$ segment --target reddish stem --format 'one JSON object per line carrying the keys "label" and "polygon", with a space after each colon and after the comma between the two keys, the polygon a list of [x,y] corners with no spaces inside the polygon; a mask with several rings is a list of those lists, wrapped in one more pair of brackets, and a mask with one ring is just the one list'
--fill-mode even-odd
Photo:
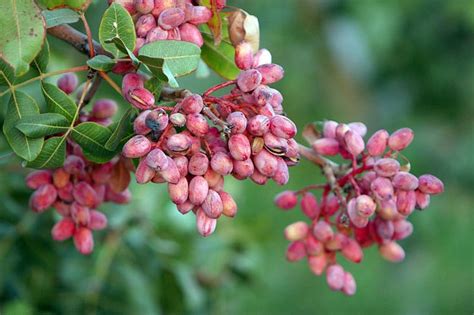
{"label": "reddish stem", "polygon": [[122,91],[120,87],[109,77],[107,73],[100,71],[98,73],[118,94],[122,95]]}
{"label": "reddish stem", "polygon": [[355,189],[357,195],[358,197],[361,193],[361,190],[359,186],[352,175],[349,178],[349,180]]}
{"label": "reddish stem", "polygon": [[351,172],[350,173],[345,175],[338,180],[338,182],[339,186],[343,187],[350,179],[350,178],[355,176],[367,170],[369,170],[373,168],[373,166],[362,165],[360,168],[355,169]]}
{"label": "reddish stem", "polygon": [[327,184],[315,184],[311,185],[304,187],[296,192],[296,194],[301,194],[305,193],[310,190],[311,190],[325,189],[330,186]]}
{"label": "reddish stem", "polygon": [[230,107],[235,109],[236,105],[233,103],[222,99],[217,97],[211,96],[205,96],[204,98],[204,102],[214,103],[217,104]]}
{"label": "reddish stem", "polygon": [[174,108],[174,106],[157,106],[153,108],[156,109],[161,109],[167,111],[172,111]]}
{"label": "reddish stem", "polygon": [[229,100],[233,100],[238,98],[242,96],[241,95],[235,94],[228,94],[223,96],[222,95],[222,99]]}
{"label": "reddish stem", "polygon": [[214,92],[218,90],[226,87],[236,83],[235,79],[230,81],[227,81],[214,86],[205,91],[202,96],[204,97],[208,96]]}
{"label": "reddish stem", "polygon": [[86,18],[85,17],[84,13],[83,12],[80,16],[81,20],[82,20],[87,37],[89,48],[89,54],[90,58],[94,57],[95,55],[95,51],[93,43],[92,33]]}

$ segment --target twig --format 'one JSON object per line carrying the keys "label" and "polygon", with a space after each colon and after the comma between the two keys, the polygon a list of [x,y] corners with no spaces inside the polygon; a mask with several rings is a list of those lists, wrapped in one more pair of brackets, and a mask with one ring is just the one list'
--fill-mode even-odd
{"label": "twig", "polygon": [[95,53],[93,41],[91,30],[88,23],[87,19],[85,17],[84,13],[81,13],[80,15],[80,19],[82,20],[84,27],[84,28],[86,32],[89,49],[89,55],[91,58],[95,56]]}
{"label": "twig", "polygon": [[[68,25],[59,25],[48,29],[48,33],[51,35],[68,43],[82,53],[90,57],[91,50],[89,47],[89,41],[87,36],[81,32]],[[107,55],[108,56],[113,57],[111,54],[104,50],[102,46],[98,43],[92,40],[92,49],[94,53]]]}
{"label": "twig", "polygon": [[313,190],[326,189],[330,187],[326,184],[312,184],[314,185],[309,185],[295,192],[299,195],[302,194],[303,194],[309,191],[309,190]]}
{"label": "twig", "polygon": [[102,79],[101,77],[96,75],[93,82],[84,99],[83,104],[83,105],[87,105],[91,100],[94,96],[100,86]]}
{"label": "twig", "polygon": [[304,146],[305,145],[298,144],[299,151],[300,155],[307,159],[308,160],[322,167],[329,165],[330,167],[335,169],[339,167],[339,165],[332,161],[323,157],[315,152],[311,149]]}
{"label": "twig", "polygon": [[213,123],[219,126],[223,129],[223,132],[227,133],[227,134],[231,132],[233,126],[230,125],[222,120],[212,112],[212,110],[208,107],[204,107],[202,110],[203,114],[209,118]]}
{"label": "twig", "polygon": [[19,88],[27,85],[35,81],[44,79],[48,77],[49,77],[66,73],[79,72],[86,71],[90,68],[86,65],[82,66],[79,66],[66,69],[59,70],[46,73],[40,75],[15,85],[10,85],[9,89],[6,90],[1,93],[0,92],[0,97],[8,93],[9,92]]}
{"label": "twig", "polygon": [[215,86],[214,86],[207,90],[203,93],[203,97],[209,96],[209,95],[218,90],[234,84],[237,82],[234,80],[230,80],[232,81],[227,81],[219,84]]}
{"label": "twig", "polygon": [[114,90],[121,95],[122,95],[122,91],[120,87],[109,77],[107,73],[103,72],[99,72],[99,74]]}
{"label": "twig", "polygon": [[339,165],[330,160],[327,159],[320,155],[316,153],[312,150],[300,144],[299,145],[299,151],[300,155],[312,162],[320,166],[322,170],[324,175],[326,178],[330,188],[334,193],[344,208],[344,212],[347,207],[346,201],[342,195],[342,190],[336,177],[335,172],[339,167]]}

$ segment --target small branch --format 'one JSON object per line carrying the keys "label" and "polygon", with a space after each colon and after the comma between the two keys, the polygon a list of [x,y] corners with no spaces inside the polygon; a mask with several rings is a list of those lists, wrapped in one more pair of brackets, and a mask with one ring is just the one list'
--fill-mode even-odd
{"label": "small branch", "polygon": [[201,110],[204,114],[206,116],[215,124],[221,127],[222,128],[224,133],[229,134],[231,131],[233,126],[230,125],[222,120],[212,112],[212,111],[209,107],[205,107]]}
{"label": "small branch", "polygon": [[92,79],[89,79],[85,82],[84,87],[84,88],[80,96],[79,100],[77,104],[77,108],[75,116],[70,129],[68,132],[71,130],[75,121],[79,116],[80,108],[83,106],[85,98],[89,91],[91,86]]}
{"label": "small branch", "polygon": [[95,56],[95,52],[92,35],[91,30],[89,26],[88,22],[83,12],[82,14],[81,12],[80,17],[83,23],[85,31],[86,31],[87,38],[89,50],[89,55],[91,58]]}
{"label": "small branch", "polygon": [[353,176],[351,176],[350,175],[349,180],[354,188],[356,192],[356,195],[359,196],[361,195],[361,190],[359,186]]}
{"label": "small branch", "polygon": [[[112,56],[108,52],[104,50],[102,46],[98,43],[92,40],[92,44],[89,44],[88,36],[68,25],[59,25],[48,29],[49,34],[70,44],[71,45],[80,52],[89,56],[90,56],[92,49],[94,52],[94,53],[107,55],[108,56]],[[88,47],[93,47],[91,49]]]}
{"label": "small branch", "polygon": [[341,186],[340,186],[335,174],[335,170],[339,169],[339,165],[331,161],[316,153],[311,149],[299,144],[299,151],[300,155],[321,167],[321,168],[330,188],[334,193],[337,197],[345,209],[347,208],[346,200],[343,198]]}
{"label": "small branch", "polygon": [[156,106],[152,108],[155,109],[161,109],[165,111],[172,111],[174,108],[174,106]]}
{"label": "small branch", "polygon": [[233,109],[234,110],[242,110],[240,107],[235,104],[231,102],[217,97],[211,96],[204,96],[203,98],[204,102],[216,104],[223,106],[229,107]]}
{"label": "small branch", "polygon": [[33,82],[38,80],[42,80],[48,77],[49,77],[66,73],[79,72],[86,71],[90,68],[88,66],[84,65],[85,66],[80,66],[61,70],[45,73],[38,76],[17,84],[15,85],[11,85],[10,88],[0,93],[0,97],[8,93],[9,92],[21,87],[25,86]]}
{"label": "small branch", "polygon": [[109,77],[107,73],[103,72],[99,72],[99,75],[113,88],[116,92],[122,96],[122,91],[120,87]]}
{"label": "small branch", "polygon": [[335,169],[339,167],[338,164],[337,164],[330,160],[318,154],[311,149],[300,144],[298,144],[299,148],[299,152],[301,156],[302,156],[308,160],[318,165],[323,168],[323,167],[327,165],[330,167]]}
{"label": "small branch", "polygon": [[230,80],[232,81],[227,81],[219,84],[215,86],[214,86],[207,90],[203,93],[203,97],[209,96],[209,95],[218,90],[234,84],[237,82],[234,80]]}
{"label": "small branch", "polygon": [[83,104],[83,105],[87,105],[91,100],[92,99],[99,88],[102,81],[102,79],[101,77],[96,75],[94,80],[84,99]]}
{"label": "small branch", "polygon": [[304,187],[296,192],[296,194],[300,195],[305,193],[309,191],[309,190],[313,190],[326,189],[329,187],[327,184],[314,184],[312,185],[311,185]]}

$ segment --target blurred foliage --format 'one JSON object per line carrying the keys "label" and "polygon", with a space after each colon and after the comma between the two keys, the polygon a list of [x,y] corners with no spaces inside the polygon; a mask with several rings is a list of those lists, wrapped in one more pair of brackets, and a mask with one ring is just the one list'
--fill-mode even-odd
{"label": "blurred foliage", "polygon": [[[281,233],[285,225],[301,217],[297,212],[281,213],[272,204],[272,198],[281,188],[272,184],[259,188],[249,182],[227,181],[226,186],[236,197],[240,210],[237,218],[219,220],[217,233],[204,240],[195,231],[193,217],[178,214],[166,197],[165,187],[155,185],[133,186],[134,200],[131,205],[103,207],[110,220],[110,228],[96,236],[96,250],[91,257],[78,255],[70,240],[64,244],[51,241],[49,232],[55,220],[53,212],[38,216],[28,210],[28,192],[22,178],[28,172],[12,157],[4,139],[0,140],[0,312],[7,315],[48,314],[265,314],[471,314],[474,310],[473,194],[474,172],[473,160],[474,72],[474,2],[470,0],[443,1],[439,0],[366,0],[230,1],[230,5],[243,8],[260,18],[262,46],[272,50],[274,61],[285,66],[286,78],[276,86],[284,93],[287,113],[301,128],[311,116],[312,120],[366,121],[370,133],[382,127],[391,130],[407,125],[415,130],[415,141],[407,151],[416,175],[433,172],[445,181],[446,193],[433,199],[429,210],[412,216],[415,229],[413,236],[402,242],[407,254],[405,261],[395,265],[382,261],[375,249],[370,249],[361,265],[345,264],[357,279],[358,293],[351,299],[327,289],[324,278],[314,277],[304,263],[290,264],[283,259],[286,243]],[[320,181],[320,172],[305,161],[292,170],[289,189]],[[52,40],[50,44],[59,46],[54,52],[52,70],[59,69],[86,60],[64,44]],[[199,80],[193,77],[179,80],[182,85],[199,91],[220,80],[215,76]],[[87,14],[96,30],[105,1],[93,5]],[[115,97],[114,92],[104,87],[100,96]],[[35,88],[28,88],[28,93],[39,93]]]}

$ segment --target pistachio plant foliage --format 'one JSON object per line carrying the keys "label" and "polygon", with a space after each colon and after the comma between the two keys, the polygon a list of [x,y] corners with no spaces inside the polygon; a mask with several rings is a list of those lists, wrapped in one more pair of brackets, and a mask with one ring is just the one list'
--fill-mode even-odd
{"label": "pistachio plant foliage", "polygon": [[[107,228],[107,217],[98,209],[103,202],[126,203],[132,198],[128,189],[132,173],[139,184],[166,184],[170,199],[182,214],[195,215],[197,231],[204,237],[214,233],[220,216],[235,217],[238,205],[224,187],[226,176],[241,180],[249,179],[260,186],[271,180],[282,186],[289,181],[289,167],[296,165],[301,156],[313,162],[325,175],[326,183],[310,185],[298,191],[284,191],[275,198],[276,205],[285,210],[293,209],[299,202],[306,220],[293,223],[285,229],[285,237],[291,242],[286,253],[289,262],[307,258],[311,270],[317,275],[325,274],[330,288],[352,296],[357,289],[352,275],[337,263],[338,255],[356,263],[362,262],[364,246],[378,245],[381,256],[393,262],[401,261],[405,254],[397,241],[410,235],[414,226],[406,219],[416,209],[426,209],[432,196],[444,191],[443,182],[431,175],[416,176],[410,173],[410,165],[401,153],[413,140],[413,131],[405,127],[391,134],[384,130],[377,131],[365,142],[366,126],[361,123],[340,123],[329,121],[309,125],[302,132],[310,147],[296,143],[297,126],[284,114],[282,94],[269,85],[283,79],[283,68],[273,63],[270,51],[260,48],[258,19],[242,10],[226,6],[225,0],[111,0],[97,30],[91,30],[84,15],[90,0],[38,1],[20,1],[21,10],[0,4],[0,20],[3,31],[0,35],[0,95],[7,112],[3,132],[13,151],[32,172],[26,177],[26,185],[34,190],[30,200],[31,210],[40,213],[54,207],[59,219],[52,229],[52,237],[60,242],[72,238],[78,251],[89,255],[94,249],[93,231]],[[63,40],[89,57],[87,64],[48,73],[49,48],[46,33]],[[198,95],[179,86],[177,78],[195,72],[199,67],[209,67],[227,80]],[[117,91],[116,99],[93,99],[101,84],[108,84]],[[21,89],[28,84],[38,84],[43,97],[36,100]],[[81,33],[66,24],[83,22],[86,34]],[[87,72],[86,80],[81,85],[75,72]],[[111,72],[119,76],[121,83],[117,84],[110,76]],[[329,158],[337,154],[343,162],[338,164]],[[60,76],[55,85],[49,82],[49,77]],[[91,34],[96,31],[100,42],[94,42]],[[31,18],[26,18],[18,12],[31,12]],[[314,190],[322,190],[319,202]],[[46,105],[40,112],[39,102]]]}

